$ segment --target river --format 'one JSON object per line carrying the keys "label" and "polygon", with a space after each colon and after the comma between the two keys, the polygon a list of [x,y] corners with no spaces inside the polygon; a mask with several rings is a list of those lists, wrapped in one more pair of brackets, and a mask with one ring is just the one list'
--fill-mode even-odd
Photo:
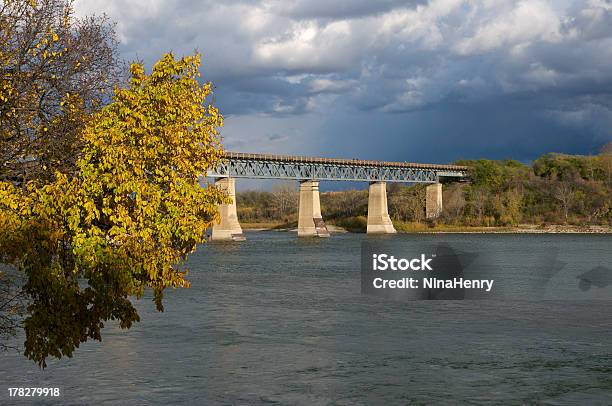
{"label": "river", "polygon": [[[0,353],[0,404],[26,404],[25,400],[9,399],[7,388],[13,386],[60,387],[61,398],[46,400],[51,403],[100,405],[169,404],[336,404],[341,405],[462,403],[483,404],[612,404],[612,301],[502,301],[498,300],[434,301],[396,301],[360,294],[360,249],[364,234],[336,234],[328,239],[298,239],[289,232],[247,232],[247,242],[205,245],[189,258],[191,288],[167,291],[164,314],[155,311],[149,295],[137,303],[142,321],[129,330],[121,330],[111,322],[103,331],[103,341],[83,344],[72,359],[52,360],[44,371],[15,352]],[[547,244],[580,252],[594,240],[612,243],[612,236],[568,235],[445,235],[445,239],[467,241],[484,250],[490,242],[520,249],[520,256]],[[433,236],[396,235],[392,238],[441,238]]]}

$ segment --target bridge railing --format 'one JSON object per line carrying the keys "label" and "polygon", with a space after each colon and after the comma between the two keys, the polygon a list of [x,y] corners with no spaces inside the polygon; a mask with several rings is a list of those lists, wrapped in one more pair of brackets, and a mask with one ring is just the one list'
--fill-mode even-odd
{"label": "bridge railing", "polygon": [[271,154],[243,153],[226,151],[223,156],[227,159],[269,161],[307,163],[325,164],[346,165],[378,167],[394,167],[417,168],[458,171],[463,171],[467,172],[468,168],[466,166],[437,164],[432,164],[405,162],[382,161],[353,159],[331,158],[320,157],[298,156]]}

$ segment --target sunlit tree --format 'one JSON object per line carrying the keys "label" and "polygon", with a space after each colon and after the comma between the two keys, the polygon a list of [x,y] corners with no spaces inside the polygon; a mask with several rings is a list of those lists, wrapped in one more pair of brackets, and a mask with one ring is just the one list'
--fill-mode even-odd
{"label": "sunlit tree", "polygon": [[141,297],[146,287],[153,288],[157,309],[162,310],[162,293],[165,288],[189,286],[185,277],[184,260],[203,240],[205,231],[218,216],[216,207],[227,198],[214,187],[201,187],[201,175],[217,162],[222,153],[217,130],[223,122],[218,110],[205,102],[212,90],[212,83],[198,84],[199,55],[176,60],[172,54],[166,54],[154,67],[148,76],[141,64],[132,64],[129,88],[115,90],[111,103],[89,119],[80,135],[81,151],[73,176],[56,171],[52,182],[32,181],[22,188],[8,182],[0,182],[0,261],[16,265],[26,276],[24,291],[30,301],[25,326],[25,354],[44,367],[47,357],[70,356],[79,344],[91,338],[100,340],[104,322],[117,319],[121,327],[128,328],[140,318],[131,302],[131,296]]}

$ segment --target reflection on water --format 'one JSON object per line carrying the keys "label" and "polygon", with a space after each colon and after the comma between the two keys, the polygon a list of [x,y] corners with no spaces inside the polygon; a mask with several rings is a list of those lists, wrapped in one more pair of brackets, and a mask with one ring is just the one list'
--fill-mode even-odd
{"label": "reflection on water", "polygon": [[[181,403],[204,404],[357,404],[474,402],[577,404],[612,404],[612,315],[609,302],[549,302],[429,301],[398,302],[360,295],[360,245],[364,235],[348,234],[334,235],[329,239],[298,240],[293,233],[260,232],[247,234],[247,242],[204,246],[190,258],[192,289],[171,291],[166,295],[166,312],[158,314],[149,300],[138,302],[143,322],[126,332],[112,325],[106,329],[103,343],[86,343],[76,353],[74,359],[54,360],[44,372],[14,353],[0,354],[0,404],[9,404],[7,386],[46,386],[62,388],[62,403],[75,404],[164,404]],[[486,248],[487,244],[501,244],[526,255],[544,246],[572,247],[574,252],[587,251],[593,239],[610,238],[605,236],[513,235],[457,235],[444,238],[472,239],[475,246]],[[419,236],[435,242],[438,236]],[[392,238],[415,238],[399,234]]]}

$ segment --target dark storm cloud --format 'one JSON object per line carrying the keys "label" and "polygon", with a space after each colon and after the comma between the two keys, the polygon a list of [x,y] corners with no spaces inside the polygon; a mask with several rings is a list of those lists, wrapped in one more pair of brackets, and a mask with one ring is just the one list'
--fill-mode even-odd
{"label": "dark storm cloud", "polygon": [[[372,156],[371,136],[378,131],[380,158],[411,155],[434,160],[485,156],[529,159],[548,150],[588,153],[612,138],[612,17],[612,2],[608,0],[519,1],[501,0],[475,1],[448,0],[416,1],[332,1],[324,0],[203,2],[192,0],[109,2],[102,6],[92,0],[79,0],[76,7],[81,14],[106,12],[118,22],[122,52],[127,59],[141,58],[149,65],[167,49],[183,55],[197,49],[204,54],[203,74],[215,83],[216,102],[228,117],[242,117],[240,129],[249,128],[249,117],[265,118],[299,122],[299,117],[312,115],[319,135],[308,139],[310,149],[335,150],[361,156]],[[263,143],[274,141],[269,134],[285,136],[271,128],[278,121],[269,121],[258,137]],[[243,133],[231,134],[237,146]],[[288,142],[303,143],[303,138],[289,138]]]}

